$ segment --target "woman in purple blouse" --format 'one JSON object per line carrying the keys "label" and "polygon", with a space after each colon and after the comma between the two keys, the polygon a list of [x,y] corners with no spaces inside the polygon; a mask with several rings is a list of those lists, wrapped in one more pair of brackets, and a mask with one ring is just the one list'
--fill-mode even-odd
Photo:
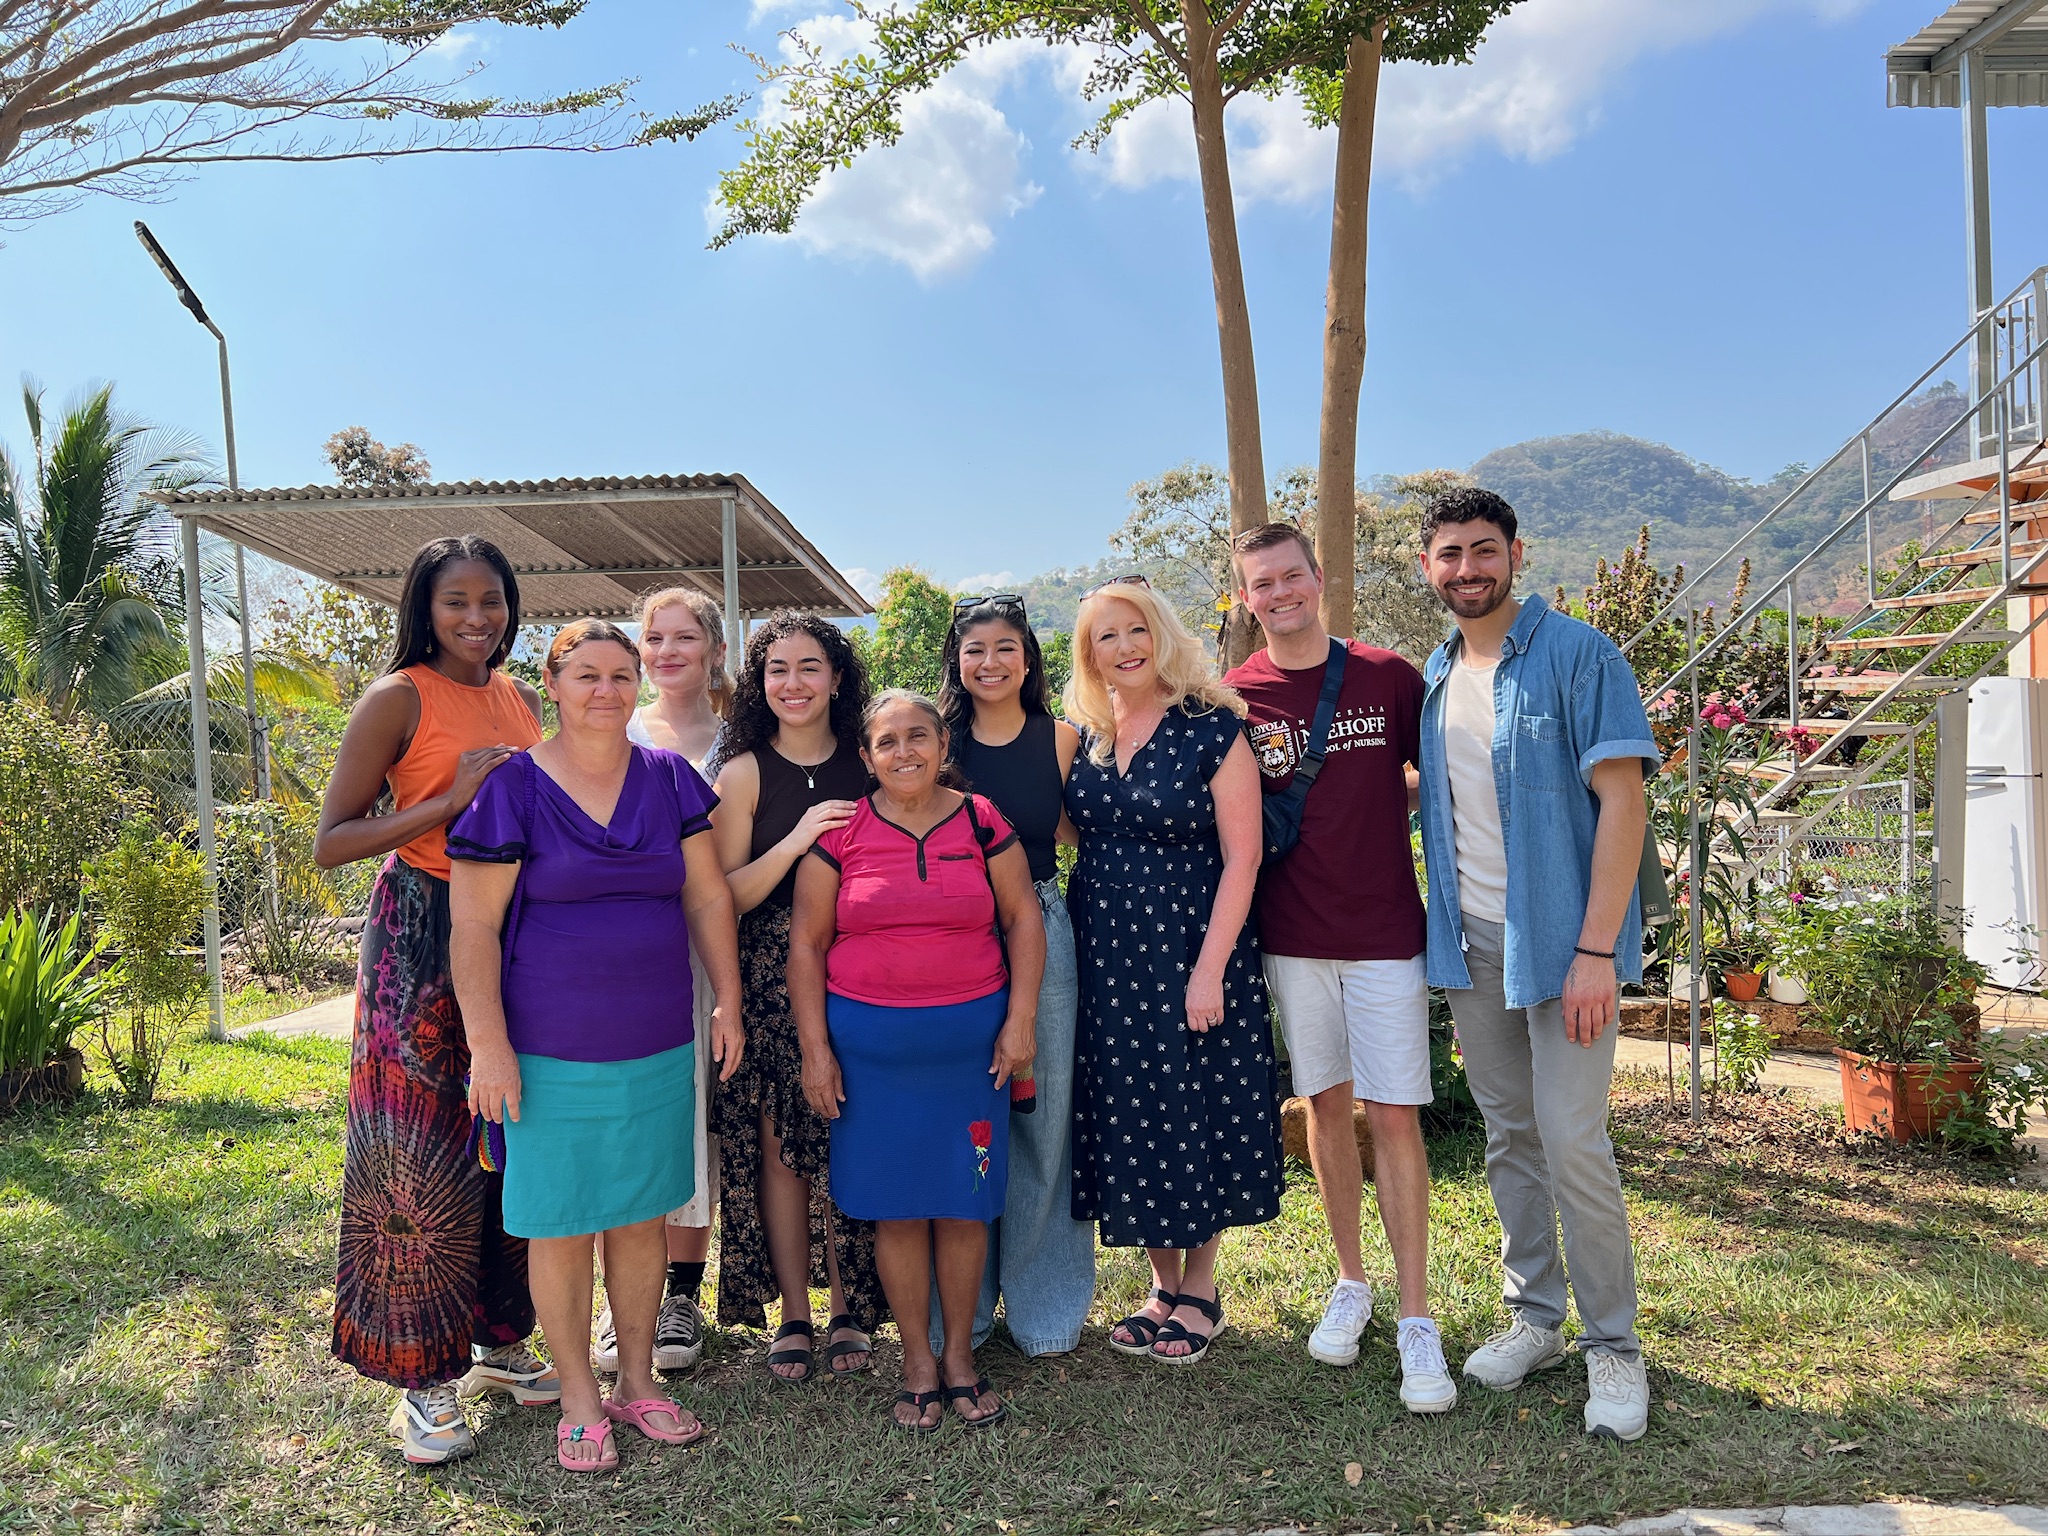
{"label": "woman in purple blouse", "polygon": [[[504,1130],[504,1218],[508,1232],[528,1239],[531,1294],[563,1380],[558,1462],[579,1473],[617,1466],[612,1423],[630,1424],[652,1440],[687,1445],[706,1430],[659,1389],[651,1372],[652,1347],[665,1270],[664,1219],[694,1188],[695,1059],[689,950],[693,939],[718,1000],[710,1021],[712,1058],[729,1078],[743,1053],[736,933],[731,897],[709,836],[712,792],[684,757],[627,740],[640,680],[639,653],[617,625],[589,619],[562,628],[547,656],[545,687],[561,718],[558,733],[503,765],[449,830],[453,978],[472,1046],[471,1107]],[[606,1289],[621,1348],[618,1385],[606,1401],[589,1364],[593,1237],[604,1233]]]}

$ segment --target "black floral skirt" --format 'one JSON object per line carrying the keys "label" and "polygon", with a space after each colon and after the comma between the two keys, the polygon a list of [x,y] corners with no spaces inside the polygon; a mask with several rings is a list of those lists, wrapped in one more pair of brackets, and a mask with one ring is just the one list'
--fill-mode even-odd
{"label": "black floral skirt", "polygon": [[870,1332],[888,1315],[875,1262],[875,1224],[854,1220],[832,1206],[829,1185],[830,1123],[809,1106],[801,1087],[801,1055],[785,979],[792,917],[789,908],[760,907],[742,916],[738,930],[747,1042],[741,1066],[728,1081],[716,1085],[712,1101],[712,1133],[720,1138],[720,1251],[716,1314],[721,1324],[765,1327],[767,1303],[779,1298],[759,1203],[764,1123],[780,1140],[781,1162],[810,1185],[810,1285],[827,1285],[826,1244],[832,1244],[848,1312],[862,1329]]}

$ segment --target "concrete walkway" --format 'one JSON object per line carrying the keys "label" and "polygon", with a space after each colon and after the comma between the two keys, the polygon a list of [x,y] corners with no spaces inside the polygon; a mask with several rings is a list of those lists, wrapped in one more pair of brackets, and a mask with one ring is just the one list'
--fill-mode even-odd
{"label": "concrete walkway", "polygon": [[345,1041],[350,1040],[353,1030],[354,992],[346,992],[287,1014],[229,1030],[230,1038],[240,1039],[259,1033],[282,1037],[309,1036]]}

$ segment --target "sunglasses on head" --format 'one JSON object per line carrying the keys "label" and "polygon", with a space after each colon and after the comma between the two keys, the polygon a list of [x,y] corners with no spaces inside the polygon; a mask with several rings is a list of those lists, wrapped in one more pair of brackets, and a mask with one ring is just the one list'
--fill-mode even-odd
{"label": "sunglasses on head", "polygon": [[1115,586],[1137,586],[1150,589],[1151,583],[1143,573],[1134,572],[1110,578],[1083,594],[1083,602]]}
{"label": "sunglasses on head", "polygon": [[994,593],[964,596],[956,600],[953,606],[955,628],[962,627],[984,608],[1003,614],[1013,615],[1020,620],[1026,617],[1025,600],[1020,593]]}

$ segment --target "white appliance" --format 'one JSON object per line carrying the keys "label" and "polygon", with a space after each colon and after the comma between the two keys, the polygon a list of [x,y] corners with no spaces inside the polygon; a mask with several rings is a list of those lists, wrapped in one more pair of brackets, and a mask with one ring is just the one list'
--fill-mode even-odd
{"label": "white appliance", "polygon": [[2043,982],[2044,941],[2048,935],[2048,796],[2048,678],[1991,677],[1970,687],[1962,904],[1970,916],[1964,937],[1967,954],[1989,967],[1992,982],[2004,986],[2040,987]]}

